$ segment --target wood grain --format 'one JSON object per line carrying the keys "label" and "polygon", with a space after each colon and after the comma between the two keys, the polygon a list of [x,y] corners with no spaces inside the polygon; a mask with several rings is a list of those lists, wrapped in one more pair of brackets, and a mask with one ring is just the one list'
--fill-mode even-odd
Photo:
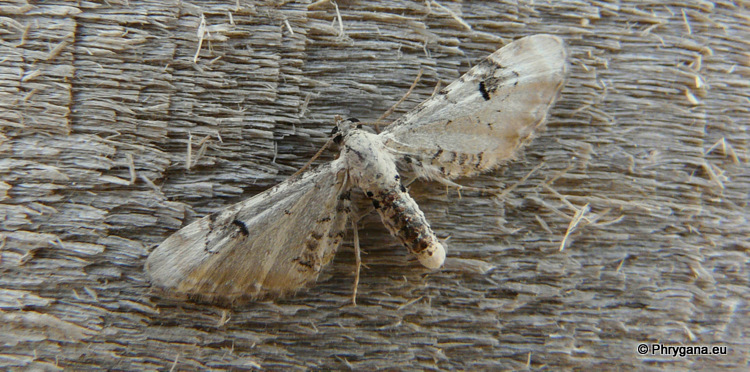
{"label": "wood grain", "polygon": [[[746,2],[622,1],[338,2],[341,24],[331,2],[287,2],[282,5],[243,1],[172,2],[111,0],[104,2],[7,2],[0,5],[0,363],[1,369],[271,369],[588,369],[746,369],[749,362],[749,214],[750,174],[748,170],[750,75]],[[152,292],[142,267],[150,249],[186,223],[278,183],[307,161],[325,141],[336,115],[374,121],[406,92],[421,67],[424,76],[391,120],[431,95],[437,84],[444,86],[492,51],[516,38],[537,33],[556,34],[568,43],[572,67],[561,98],[551,112],[548,127],[517,160],[495,173],[459,181],[468,186],[508,188],[500,199],[476,192],[457,192],[435,183],[414,183],[410,190],[440,238],[447,238],[448,268],[432,274],[419,266],[371,214],[359,224],[364,263],[357,307],[349,307],[355,258],[348,242],[336,258],[325,280],[289,299],[230,308],[166,298]],[[727,345],[727,356],[637,355],[637,344]],[[195,63],[201,15],[205,20],[202,47]],[[579,220],[559,249],[577,212]]]}

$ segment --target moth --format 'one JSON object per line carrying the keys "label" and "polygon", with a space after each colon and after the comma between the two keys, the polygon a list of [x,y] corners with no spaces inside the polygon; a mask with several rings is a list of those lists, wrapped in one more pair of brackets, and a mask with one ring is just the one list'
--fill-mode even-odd
{"label": "moth", "polygon": [[558,97],[566,76],[567,64],[566,48],[560,38],[549,35],[534,35],[517,40],[496,51],[459,78],[377,134],[367,130],[354,120],[338,121],[331,134],[340,147],[338,159],[312,170],[292,177],[266,191],[193,222],[170,236],[149,254],[145,267],[153,284],[172,292],[201,297],[232,299],[284,295],[315,281],[341,244],[351,209],[351,192],[363,192],[371,201],[388,230],[428,269],[441,268],[446,256],[445,249],[432,230],[422,211],[401,182],[400,171],[455,186],[451,180],[492,170],[507,161],[543,127],[548,111]]}

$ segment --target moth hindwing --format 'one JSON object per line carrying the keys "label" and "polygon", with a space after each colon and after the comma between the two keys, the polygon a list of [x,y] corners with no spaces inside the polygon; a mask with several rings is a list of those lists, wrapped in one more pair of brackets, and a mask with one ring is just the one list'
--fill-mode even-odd
{"label": "moth hindwing", "polygon": [[269,294],[278,295],[294,291],[315,280],[341,244],[350,208],[349,194],[353,190],[358,190],[371,200],[386,227],[425,266],[433,269],[442,266],[446,253],[418,206],[401,183],[398,168],[420,176],[455,185],[450,180],[491,170],[508,160],[542,128],[549,109],[554,103],[563,85],[566,72],[566,50],[561,39],[548,35],[536,35],[520,39],[496,51],[461,77],[387,127],[381,134],[370,133],[351,120],[339,121],[332,134],[340,146],[339,158],[299,176],[294,176],[269,190],[196,221],[173,234],[157,247],[147,259],[146,268],[154,284],[178,293],[223,299],[254,298]]}

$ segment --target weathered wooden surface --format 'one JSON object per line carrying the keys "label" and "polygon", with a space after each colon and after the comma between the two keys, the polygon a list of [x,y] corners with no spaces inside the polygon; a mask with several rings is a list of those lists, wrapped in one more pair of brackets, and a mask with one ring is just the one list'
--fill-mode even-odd
{"label": "weathered wooden surface", "polygon": [[[745,1],[691,2],[524,1],[438,2],[361,1],[340,3],[341,24],[331,2],[270,4],[231,1],[187,2],[110,0],[97,2],[0,3],[0,368],[69,369],[377,369],[577,369],[590,368],[747,369],[750,358],[748,256],[750,249],[748,145],[750,110],[750,15]],[[536,168],[529,178],[499,198],[471,192],[458,193],[433,183],[416,183],[411,189],[440,237],[449,237],[449,268],[431,274],[414,262],[372,215],[360,227],[365,263],[357,307],[347,306],[354,270],[351,246],[345,246],[318,285],[292,298],[231,308],[163,299],[152,292],[141,267],[150,248],[188,221],[275,184],[301,167],[325,140],[335,114],[373,120],[403,95],[421,67],[425,72],[415,92],[399,109],[400,113],[429,96],[438,82],[449,83],[476,61],[512,39],[539,32],[563,36],[571,49],[571,74],[545,132],[514,162],[494,173],[460,182],[467,185],[511,187]],[[727,356],[638,355],[637,344],[726,345]],[[590,208],[562,251],[558,249],[574,215],[586,205]],[[195,62],[201,16],[207,26],[199,57]]]}

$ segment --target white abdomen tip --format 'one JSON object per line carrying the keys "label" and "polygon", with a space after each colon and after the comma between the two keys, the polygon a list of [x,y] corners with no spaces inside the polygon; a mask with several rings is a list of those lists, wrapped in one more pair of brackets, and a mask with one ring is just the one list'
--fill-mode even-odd
{"label": "white abdomen tip", "polygon": [[422,265],[430,269],[436,269],[440,268],[443,264],[445,260],[446,254],[444,247],[439,243],[435,243],[435,244],[416,255]]}

